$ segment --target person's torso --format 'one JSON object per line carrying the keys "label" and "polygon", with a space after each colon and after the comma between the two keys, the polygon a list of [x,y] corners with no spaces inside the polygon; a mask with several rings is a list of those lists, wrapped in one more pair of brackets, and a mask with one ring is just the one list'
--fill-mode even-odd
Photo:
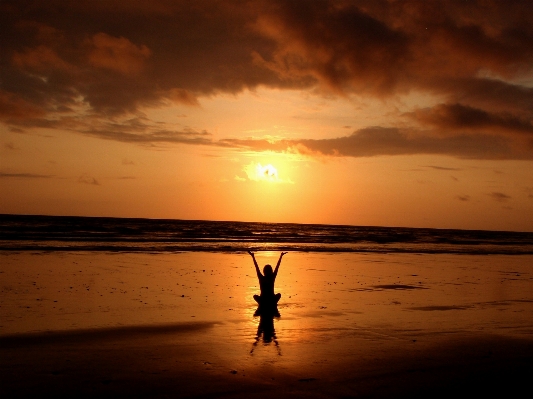
{"label": "person's torso", "polygon": [[274,295],[274,288],[275,276],[273,275],[271,276],[263,276],[259,279],[261,292],[261,295]]}

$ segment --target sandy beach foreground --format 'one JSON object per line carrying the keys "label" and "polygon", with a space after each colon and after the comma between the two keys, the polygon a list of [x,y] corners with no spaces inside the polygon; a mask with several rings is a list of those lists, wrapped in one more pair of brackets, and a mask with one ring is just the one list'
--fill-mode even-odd
{"label": "sandy beach foreground", "polygon": [[[0,346],[0,391],[3,397],[41,397],[49,394],[64,397],[238,397],[306,397],[317,398],[446,396],[517,395],[528,388],[533,374],[533,277],[531,256],[494,256],[390,254],[333,254],[289,253],[282,265],[276,290],[282,293],[280,318],[262,320],[252,315],[256,306],[251,296],[259,290],[249,257],[243,254],[195,253],[164,254],[52,253],[1,253]],[[275,263],[277,253],[260,253],[257,257],[260,264]]]}

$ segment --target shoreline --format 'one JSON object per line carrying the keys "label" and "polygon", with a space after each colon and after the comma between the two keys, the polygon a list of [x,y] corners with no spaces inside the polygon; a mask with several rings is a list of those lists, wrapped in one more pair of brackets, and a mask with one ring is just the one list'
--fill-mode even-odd
{"label": "shoreline", "polygon": [[527,248],[521,247],[511,248],[507,245],[486,247],[481,248],[475,244],[468,246],[464,245],[459,248],[444,248],[439,244],[432,248],[428,248],[424,243],[423,248],[403,246],[399,247],[376,244],[372,247],[363,245],[359,246],[346,247],[304,246],[300,244],[293,246],[282,244],[278,246],[269,245],[264,247],[256,245],[242,246],[228,246],[215,244],[211,246],[199,245],[192,246],[188,244],[184,246],[162,246],[143,248],[126,248],[122,246],[111,246],[107,244],[100,246],[67,246],[63,247],[55,246],[17,246],[9,244],[9,247],[0,247],[0,256],[3,254],[7,255],[25,253],[58,253],[92,252],[112,254],[176,254],[192,252],[197,253],[211,253],[240,255],[249,251],[260,252],[277,252],[288,251],[292,253],[319,254],[340,254],[344,253],[353,254],[401,254],[452,255],[476,255],[480,256],[493,255],[524,256],[533,255],[533,248]]}

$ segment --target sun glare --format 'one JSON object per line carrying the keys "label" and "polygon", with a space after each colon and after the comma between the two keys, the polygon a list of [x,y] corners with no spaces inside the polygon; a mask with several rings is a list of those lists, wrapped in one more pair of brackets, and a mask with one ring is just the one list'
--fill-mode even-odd
{"label": "sun glare", "polygon": [[256,171],[259,180],[265,180],[274,181],[278,180],[278,174],[276,168],[270,164],[263,166],[261,164],[257,164]]}
{"label": "sun glare", "polygon": [[278,172],[276,168],[272,165],[268,164],[264,166],[259,163],[254,163],[252,162],[244,167],[243,169],[247,175],[249,180],[256,181],[281,182],[278,176]]}

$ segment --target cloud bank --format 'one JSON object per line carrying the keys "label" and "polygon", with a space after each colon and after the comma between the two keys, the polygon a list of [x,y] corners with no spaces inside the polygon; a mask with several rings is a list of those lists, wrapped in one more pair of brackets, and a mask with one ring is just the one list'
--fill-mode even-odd
{"label": "cloud bank", "polygon": [[386,155],[405,155],[428,154],[452,156],[467,159],[533,159],[533,154],[530,148],[519,147],[514,141],[499,136],[479,134],[460,134],[449,137],[444,137],[417,131],[394,128],[371,127],[355,131],[352,135],[329,139],[314,139],[282,140],[275,142],[264,140],[237,140],[227,139],[222,142],[228,145],[259,151],[276,151],[315,156],[354,157],[368,157]]}
{"label": "cloud bank", "polygon": [[[75,2],[56,0],[6,0],[0,3],[0,69],[0,121],[15,131],[39,127],[56,127],[111,140],[144,144],[161,142],[229,146],[340,156],[362,156],[412,154],[443,154],[459,157],[489,159],[531,159],[533,154],[533,9],[527,0],[444,1],[328,0],[303,1],[250,0],[193,2],[174,0],[97,2],[85,0]],[[158,127],[148,121],[135,120],[140,109],[171,103],[195,106],[201,97],[225,93],[236,93],[260,87],[304,90],[349,98],[354,95],[383,99],[418,92],[441,98],[440,104],[427,108],[413,109],[404,115],[409,122],[409,127],[369,127],[335,139],[288,140],[270,145],[261,140],[212,142],[209,133]]]}

